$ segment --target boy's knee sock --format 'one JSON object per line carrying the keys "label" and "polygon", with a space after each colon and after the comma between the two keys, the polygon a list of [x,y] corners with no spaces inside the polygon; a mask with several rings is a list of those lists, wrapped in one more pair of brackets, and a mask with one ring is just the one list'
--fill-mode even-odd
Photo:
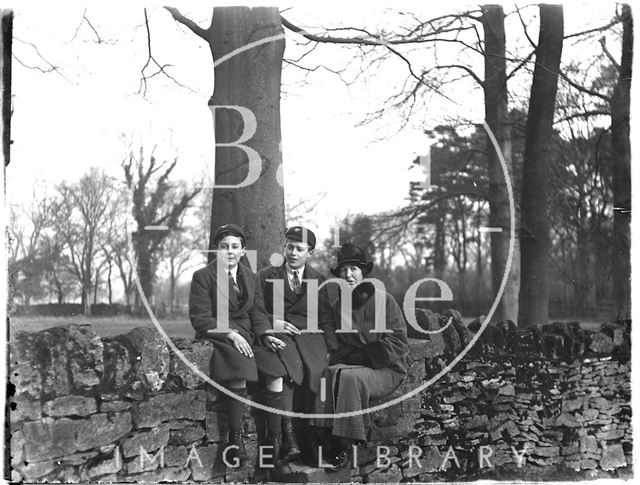
{"label": "boy's knee sock", "polygon": [[[227,396],[227,410],[229,431],[230,435],[241,432],[243,428],[243,417],[246,405],[233,396]],[[243,398],[247,398],[247,392],[246,388],[230,388],[229,390],[235,394]]]}
{"label": "boy's knee sock", "polygon": [[[283,409],[287,411],[292,411],[293,407],[293,383],[287,380],[284,381],[282,394],[283,398]],[[283,415],[283,419],[291,419],[288,417],[284,417]]]}
{"label": "boy's knee sock", "polygon": [[[273,411],[268,411],[266,416],[267,426],[267,430],[270,437],[279,436],[281,435],[281,430],[282,416],[279,412]],[[284,410],[284,405],[283,392],[276,392],[267,390],[265,393],[265,405],[272,408],[275,410]]]}

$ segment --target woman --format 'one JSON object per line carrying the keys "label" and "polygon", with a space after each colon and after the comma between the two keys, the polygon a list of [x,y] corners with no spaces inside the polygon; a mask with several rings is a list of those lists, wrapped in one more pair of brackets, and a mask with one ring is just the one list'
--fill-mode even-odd
{"label": "woman", "polygon": [[[222,382],[233,394],[246,398],[246,381],[257,381],[258,377],[256,364],[252,348],[254,337],[251,327],[250,315],[254,302],[255,275],[249,267],[240,262],[245,253],[245,234],[238,225],[228,224],[218,228],[213,236],[214,244],[218,252],[213,262],[194,273],[191,285],[189,301],[189,312],[190,320],[196,332],[196,338],[205,338],[212,341],[215,347],[211,363],[210,377],[217,382]],[[244,446],[242,422],[245,406],[239,399],[227,396],[227,404],[229,435],[229,445],[223,455],[227,464],[245,466],[248,462],[248,457]],[[222,313],[218,321],[219,304]]]}
{"label": "woman", "polygon": [[[333,438],[330,461],[337,470],[348,465],[353,444],[367,440],[368,414],[357,412],[368,409],[370,400],[382,398],[395,390],[402,381],[406,372],[404,357],[408,354],[407,331],[403,315],[395,299],[385,291],[378,289],[369,281],[363,281],[373,268],[373,262],[367,260],[364,250],[350,243],[345,243],[338,252],[337,265],[331,272],[345,281],[351,290],[352,303],[351,310],[345,316],[350,322],[342,320],[341,303],[346,290],[342,290],[340,298],[333,305],[333,324],[325,327],[327,342],[330,353],[330,366],[325,370],[326,396],[318,395],[315,404],[315,413],[334,414],[356,412],[354,416],[331,419],[315,419],[312,424],[329,429]],[[387,333],[375,331],[376,311],[380,312]],[[348,328],[349,324],[354,332],[335,332],[336,328]]]}

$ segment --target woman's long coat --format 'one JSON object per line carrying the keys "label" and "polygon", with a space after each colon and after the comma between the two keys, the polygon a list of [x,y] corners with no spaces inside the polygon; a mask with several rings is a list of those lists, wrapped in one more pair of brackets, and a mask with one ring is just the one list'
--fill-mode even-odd
{"label": "woman's long coat", "polygon": [[[269,329],[273,329],[274,315],[274,304],[273,300],[274,286],[269,280],[283,280],[284,288],[284,319],[302,330],[307,329],[308,319],[308,305],[307,284],[305,280],[316,279],[320,285],[326,278],[307,264],[302,277],[302,294],[298,296],[291,289],[288,282],[285,265],[277,267],[267,267],[259,271],[256,278],[255,302],[253,312],[253,327],[256,340],[254,351],[259,370],[266,375],[273,377],[283,377],[288,376],[298,385],[304,383],[314,394],[318,390],[321,376],[328,363],[327,356],[328,352],[323,333],[304,333],[294,336],[277,333],[273,335],[284,341],[286,345],[284,349],[274,352],[265,346],[261,339]],[[332,319],[328,293],[325,286],[318,291],[318,326],[320,330]]]}
{"label": "woman's long coat", "polygon": [[[206,332],[218,328],[217,312],[218,298],[225,295],[225,291],[218,291],[218,284],[216,272],[216,259],[212,263],[194,273],[192,280],[189,298],[189,314],[190,320],[196,332],[196,338],[204,338],[213,342],[214,348],[210,369],[210,376],[213,380],[223,382],[235,379],[244,379],[250,381],[257,381],[257,370],[255,358],[250,358],[240,353],[226,337],[226,332],[216,333]],[[255,341],[250,314],[254,304],[255,282],[255,275],[249,266],[239,263],[236,280],[242,291],[239,299],[227,275],[224,275],[228,305],[228,326],[230,330],[236,330],[251,346]]]}
{"label": "woman's long coat", "polygon": [[[406,374],[405,358],[409,351],[407,337],[407,329],[403,314],[394,297],[388,293],[377,289],[368,281],[358,286],[354,291],[352,297],[351,324],[354,332],[335,333],[342,326],[341,305],[341,297],[332,304],[333,317],[330,323],[324,326],[325,335],[329,351],[338,354],[336,360],[346,362],[356,353],[362,353],[364,360],[368,362],[370,367],[377,369],[385,367]],[[375,332],[375,325],[376,303],[384,302],[383,322],[388,333]]]}

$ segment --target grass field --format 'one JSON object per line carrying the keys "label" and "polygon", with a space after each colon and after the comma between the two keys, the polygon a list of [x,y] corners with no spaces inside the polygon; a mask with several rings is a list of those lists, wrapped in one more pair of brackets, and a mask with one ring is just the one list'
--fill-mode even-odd
{"label": "grass field", "polygon": [[[82,324],[90,324],[99,335],[104,337],[117,335],[129,332],[131,329],[142,326],[154,327],[154,323],[148,318],[118,317],[93,317],[76,316],[72,317],[11,317],[9,326],[10,332],[9,339],[16,331],[35,331],[71,323]],[[187,318],[179,319],[159,320],[159,323],[170,337],[193,337],[194,333],[193,328]]]}

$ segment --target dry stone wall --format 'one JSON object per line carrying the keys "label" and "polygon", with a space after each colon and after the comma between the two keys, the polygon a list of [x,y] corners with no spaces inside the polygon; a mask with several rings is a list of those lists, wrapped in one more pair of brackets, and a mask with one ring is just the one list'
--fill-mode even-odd
{"label": "dry stone wall", "polygon": [[[547,469],[579,474],[590,472],[616,477],[629,472],[632,454],[630,392],[629,325],[604,324],[598,332],[585,332],[576,324],[554,324],[521,332],[506,322],[487,327],[469,353],[426,389],[390,407],[371,413],[370,440],[358,448],[355,467],[337,474],[297,465],[286,481],[311,482],[355,481],[360,482],[434,481],[481,477],[494,473],[494,478],[538,476]],[[223,401],[215,390],[203,383],[172,351],[153,328],[137,328],[116,338],[101,338],[88,326],[71,324],[38,332],[16,334],[10,345],[10,462],[7,474],[14,482],[156,482],[160,481],[227,482],[252,480],[254,470],[226,468],[219,457],[227,434]],[[443,371],[473,339],[482,321],[464,325],[458,313],[452,311],[439,315],[427,311],[420,314],[424,328],[445,330],[422,340],[411,340],[407,378],[389,399],[405,395]],[[201,372],[208,373],[213,347],[207,341],[175,340],[176,345]],[[248,451],[253,460],[258,453],[254,410],[245,415]],[[259,391],[254,389],[253,398],[259,400]]]}

